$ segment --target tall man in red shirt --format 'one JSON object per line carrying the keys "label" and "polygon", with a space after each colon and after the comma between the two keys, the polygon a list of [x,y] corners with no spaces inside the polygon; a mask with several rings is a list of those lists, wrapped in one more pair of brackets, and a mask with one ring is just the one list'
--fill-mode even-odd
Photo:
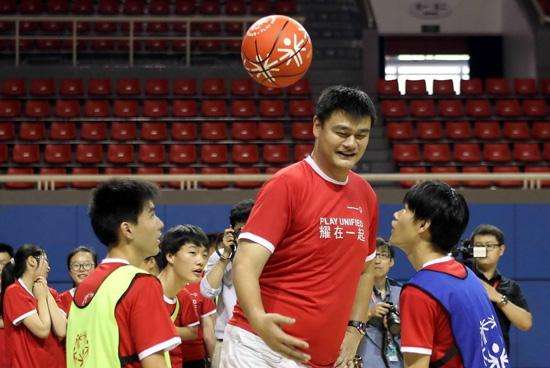
{"label": "tall man in red shirt", "polygon": [[250,216],[239,237],[239,246],[234,265],[234,281],[238,298],[233,318],[226,327],[220,367],[322,367],[345,366],[352,362],[362,336],[361,332],[366,320],[373,279],[369,261],[374,258],[378,212],[376,195],[370,185],[350,169],[362,158],[368,143],[370,130],[376,115],[374,107],[368,95],[360,90],[335,85],[326,89],[320,96],[313,121],[315,144],[312,154],[305,159],[280,171],[261,188]]}

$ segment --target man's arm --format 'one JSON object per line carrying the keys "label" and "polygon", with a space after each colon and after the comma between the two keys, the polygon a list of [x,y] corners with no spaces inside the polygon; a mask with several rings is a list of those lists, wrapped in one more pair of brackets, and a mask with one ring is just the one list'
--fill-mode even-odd
{"label": "man's arm", "polygon": [[298,349],[308,349],[307,342],[287,334],[281,329],[280,325],[285,324],[292,324],[296,321],[290,317],[271,313],[266,313],[262,302],[259,283],[259,278],[266,263],[271,255],[268,250],[259,244],[246,240],[240,240],[238,249],[233,266],[233,277],[239,304],[255,332],[259,335],[268,346],[274,350],[291,359],[301,362],[307,362],[311,357]]}
{"label": "man's arm", "polygon": [[[373,262],[370,261],[365,264],[365,267],[360,277],[351,314],[349,319],[364,322],[368,321],[369,306],[369,302],[371,295],[374,281],[373,270]],[[336,362],[336,367],[346,367],[348,361],[353,360],[360,342],[363,336],[355,327],[347,327],[345,335],[340,350],[339,356]]]}
{"label": "man's arm", "polygon": [[203,337],[208,356],[212,359],[214,351],[216,340],[214,332],[215,321],[216,319],[216,313],[203,317],[201,320],[203,331]]}
{"label": "man's arm", "polygon": [[482,280],[482,283],[486,290],[491,301],[495,303],[498,307],[506,316],[514,326],[523,331],[527,331],[531,329],[532,325],[532,314],[523,308],[522,308],[515,304],[511,301],[510,299],[506,305],[501,305],[500,302],[502,299],[503,294],[499,293],[496,289],[487,283]]}
{"label": "man's arm", "polygon": [[169,368],[166,363],[166,358],[165,360],[164,352],[161,351],[150,355],[146,357],[141,360],[141,364],[143,368]]}
{"label": "man's arm", "polygon": [[196,339],[198,336],[198,326],[194,326],[182,327],[176,326],[176,329],[178,334],[182,341],[187,341]]}
{"label": "man's arm", "polygon": [[404,366],[406,368],[427,368],[429,367],[430,359],[430,355],[425,355],[414,353],[409,353],[405,352],[404,354],[403,352]]}
{"label": "man's arm", "polygon": [[200,285],[201,294],[205,297],[212,299],[218,296],[221,291],[223,278],[227,266],[230,261],[231,244],[234,240],[234,234],[232,229],[230,227],[224,231],[224,236],[222,241],[224,246],[224,251],[227,259],[221,259],[215,251],[210,257],[205,268],[205,274],[202,279]]}

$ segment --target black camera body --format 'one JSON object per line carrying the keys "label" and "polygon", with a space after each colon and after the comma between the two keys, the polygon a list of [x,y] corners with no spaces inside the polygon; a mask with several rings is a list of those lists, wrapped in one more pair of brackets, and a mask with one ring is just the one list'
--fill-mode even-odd
{"label": "black camera body", "polygon": [[399,312],[397,308],[393,303],[389,302],[390,306],[389,313],[388,311],[387,317],[387,321],[388,331],[394,336],[399,336],[400,334],[400,317]]}
{"label": "black camera body", "polygon": [[474,271],[476,271],[476,267],[475,260],[481,258],[485,258],[487,255],[487,249],[484,247],[474,247],[473,243],[468,239],[463,240],[452,249],[451,254],[456,260],[469,268]]}

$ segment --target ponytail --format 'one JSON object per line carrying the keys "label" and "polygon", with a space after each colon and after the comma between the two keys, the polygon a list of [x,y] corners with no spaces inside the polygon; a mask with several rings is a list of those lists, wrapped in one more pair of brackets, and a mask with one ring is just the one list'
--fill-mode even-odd
{"label": "ponytail", "polygon": [[14,264],[13,259],[5,265],[2,271],[1,276],[1,281],[0,304],[0,316],[3,315],[3,302],[5,291],[9,285],[13,284],[16,279],[14,275],[14,268],[15,268]]}

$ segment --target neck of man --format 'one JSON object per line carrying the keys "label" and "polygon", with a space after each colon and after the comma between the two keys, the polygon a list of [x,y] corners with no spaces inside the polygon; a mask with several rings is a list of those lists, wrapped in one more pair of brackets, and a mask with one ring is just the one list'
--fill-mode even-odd
{"label": "neck of man", "polygon": [[315,146],[311,156],[314,161],[321,170],[324,173],[331,178],[337,181],[344,182],[348,175],[349,169],[335,167],[328,162],[323,156]]}
{"label": "neck of man", "polygon": [[374,280],[374,287],[378,290],[382,292],[385,292],[386,290],[386,276],[382,277],[375,277]]}
{"label": "neck of man", "polygon": [[438,250],[430,243],[422,239],[415,244],[405,252],[414,269],[418,271],[422,269],[424,264],[442,257],[446,256],[446,254]]}
{"label": "neck of man", "polygon": [[170,265],[168,265],[159,273],[158,278],[162,284],[164,295],[170,298],[174,298],[183,287],[187,284],[187,280],[185,280],[177,276],[173,269]]}
{"label": "neck of man", "polygon": [[497,266],[497,265],[488,266],[480,267],[478,264],[477,266],[478,270],[484,275],[487,280],[491,280],[494,276],[496,272]]}
{"label": "neck of man", "polygon": [[127,243],[122,243],[112,247],[108,251],[107,258],[118,258],[123,259],[129,262],[132,266],[140,267],[144,260],[145,256],[138,254],[135,247]]}

